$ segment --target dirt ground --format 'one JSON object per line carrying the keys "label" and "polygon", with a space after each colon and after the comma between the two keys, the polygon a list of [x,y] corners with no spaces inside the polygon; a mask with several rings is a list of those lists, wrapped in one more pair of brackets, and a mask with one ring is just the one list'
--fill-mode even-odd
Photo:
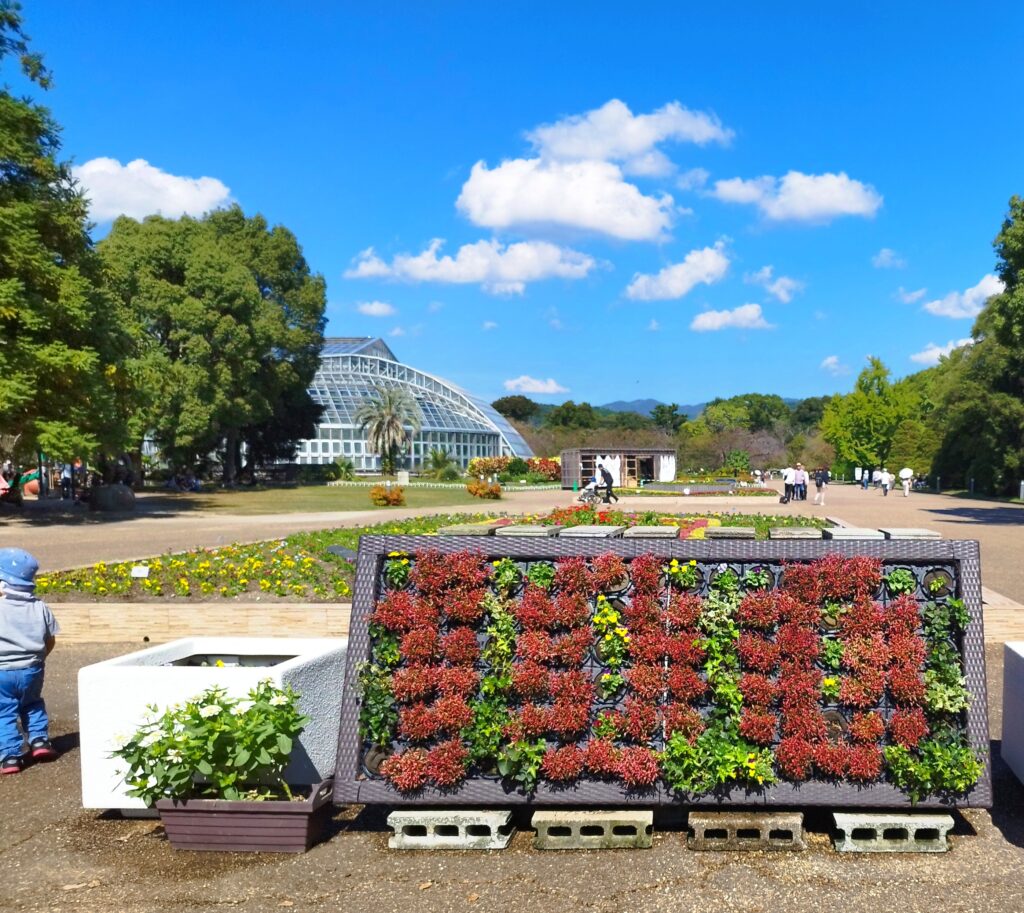
{"label": "dirt ground", "polygon": [[532,849],[530,832],[520,832],[506,851],[407,853],[388,851],[384,810],[338,809],[331,838],[303,856],[193,853],[171,850],[157,820],[125,820],[81,809],[77,722],[77,668],[131,650],[131,645],[109,644],[58,648],[49,661],[45,691],[57,744],[65,753],[57,762],[0,779],[0,906],[11,911],[186,911],[291,909],[317,911],[506,911],[510,909],[595,911],[742,911],[752,913],[841,909],[850,913],[896,909],[901,913],[1024,911],[1024,817],[1024,789],[1000,760],[1002,646],[991,645],[988,654],[995,802],[993,811],[967,810],[958,815],[950,853],[939,855],[838,855],[829,848],[827,815],[809,815],[810,847],[805,853],[700,853],[687,851],[679,814],[657,816],[654,848],[643,851],[540,852]]}

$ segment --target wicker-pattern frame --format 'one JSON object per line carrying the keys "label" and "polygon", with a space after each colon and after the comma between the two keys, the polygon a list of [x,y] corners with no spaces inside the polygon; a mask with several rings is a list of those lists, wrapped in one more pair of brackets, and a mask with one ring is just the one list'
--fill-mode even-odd
{"label": "wicker-pattern frame", "polygon": [[609,551],[626,559],[646,554],[704,562],[756,562],[811,561],[832,553],[872,557],[893,564],[953,564],[957,569],[960,594],[971,616],[962,642],[966,683],[974,698],[967,712],[967,734],[971,747],[983,758],[984,772],[975,787],[964,797],[931,797],[917,803],[916,808],[992,807],[992,789],[979,549],[975,540],[767,540],[579,539],[512,537],[498,539],[467,536],[364,536],[358,554],[334,788],[334,803],[465,806],[659,806],[663,805],[712,806],[905,808],[911,805],[908,795],[888,783],[862,785],[813,781],[800,783],[780,782],[758,791],[737,787],[725,793],[691,798],[681,797],[662,785],[642,792],[631,792],[622,784],[586,780],[565,788],[542,782],[530,796],[492,777],[469,778],[456,790],[425,789],[411,796],[398,792],[385,781],[364,777],[361,768],[358,667],[371,655],[368,618],[374,607],[382,564],[389,552],[414,552],[428,548],[447,553],[475,551],[490,559],[502,558],[546,560],[577,556],[591,558]]}

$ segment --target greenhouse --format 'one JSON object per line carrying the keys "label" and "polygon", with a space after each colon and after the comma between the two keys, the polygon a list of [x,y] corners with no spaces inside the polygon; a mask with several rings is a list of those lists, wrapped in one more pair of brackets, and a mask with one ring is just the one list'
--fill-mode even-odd
{"label": "greenhouse", "polygon": [[413,437],[408,467],[415,469],[422,467],[433,450],[443,450],[464,469],[473,457],[516,456],[526,458],[533,455],[525,440],[490,404],[446,381],[399,362],[385,342],[378,338],[329,338],[323,345],[320,366],[310,386],[310,396],[325,408],[318,427],[317,437],[300,443],[296,459],[299,464],[332,463],[342,456],[351,459],[357,472],[371,472],[380,470],[380,458],[369,445],[364,434],[355,424],[354,415],[361,404],[374,396],[374,389],[381,386],[403,387],[415,398],[422,414],[422,429]]}

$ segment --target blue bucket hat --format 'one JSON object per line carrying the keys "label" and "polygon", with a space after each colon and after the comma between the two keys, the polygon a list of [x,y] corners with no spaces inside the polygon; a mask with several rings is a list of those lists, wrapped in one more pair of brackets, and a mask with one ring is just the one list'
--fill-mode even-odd
{"label": "blue bucket hat", "polygon": [[29,552],[16,548],[2,548],[0,552],[0,580],[14,588],[32,590],[35,585],[34,580],[39,568],[38,562]]}

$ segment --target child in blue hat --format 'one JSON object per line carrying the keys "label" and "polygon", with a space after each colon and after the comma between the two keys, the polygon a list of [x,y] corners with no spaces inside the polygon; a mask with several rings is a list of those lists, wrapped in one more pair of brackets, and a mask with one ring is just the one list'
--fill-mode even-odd
{"label": "child in blue hat", "polygon": [[[45,659],[53,649],[59,626],[47,605],[35,597],[35,577],[38,570],[38,561],[25,550],[4,547],[0,552],[0,774],[14,774],[23,770],[27,760],[53,761],[58,755],[49,739],[47,714],[42,695]],[[27,753],[22,750],[26,737],[29,744]]]}

